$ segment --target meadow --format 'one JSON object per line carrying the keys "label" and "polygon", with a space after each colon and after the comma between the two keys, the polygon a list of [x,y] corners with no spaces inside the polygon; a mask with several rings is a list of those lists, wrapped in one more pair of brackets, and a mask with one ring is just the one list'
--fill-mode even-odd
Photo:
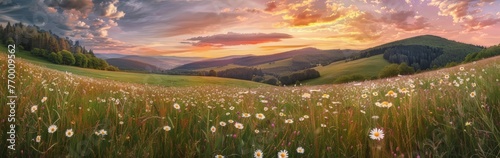
{"label": "meadow", "polygon": [[[337,157],[500,157],[500,151],[500,80],[500,56],[464,65],[420,74],[365,82],[333,85],[290,87],[265,87],[249,88],[226,85],[215,85],[170,87],[123,82],[107,79],[89,77],[45,68],[22,59],[17,59],[17,93],[19,97],[16,116],[17,122],[17,150],[0,149],[1,155],[12,157],[216,157],[257,157],[261,156],[268,157]],[[3,117],[8,115],[8,106],[1,106],[0,129],[8,129],[6,121]],[[6,71],[1,71],[0,94],[6,95]],[[0,55],[0,69],[7,70],[5,55]],[[1,98],[0,105],[6,105],[7,99]],[[0,138],[7,138],[6,132],[1,132]],[[5,147],[7,142],[1,141],[0,146]]]}
{"label": "meadow", "polygon": [[[210,77],[188,76],[167,75],[159,74],[143,73],[139,73],[120,71],[115,72],[92,69],[83,68],[72,66],[63,65],[55,64],[41,58],[31,55],[30,52],[23,50],[17,50],[16,53],[16,58],[19,59],[19,58],[28,60],[29,62],[34,63],[38,66],[40,66],[48,68],[65,72],[70,72],[77,75],[85,76],[95,78],[108,79],[122,82],[131,83],[135,83],[155,85],[159,85],[169,87],[182,87],[191,86],[214,85],[222,85],[240,87],[248,88],[263,87],[268,86],[268,85],[255,82],[240,80],[225,78]],[[0,45],[0,54],[3,55],[7,51],[7,47],[1,44]]]}
{"label": "meadow", "polygon": [[375,56],[369,57],[352,61],[340,61],[324,66],[319,66],[314,68],[321,73],[321,77],[319,78],[313,79],[305,81],[304,84],[308,85],[312,85],[331,84],[339,77],[347,75],[362,75],[366,77],[366,78],[377,77],[380,71],[386,66],[391,64],[385,60],[382,55],[377,55]]}

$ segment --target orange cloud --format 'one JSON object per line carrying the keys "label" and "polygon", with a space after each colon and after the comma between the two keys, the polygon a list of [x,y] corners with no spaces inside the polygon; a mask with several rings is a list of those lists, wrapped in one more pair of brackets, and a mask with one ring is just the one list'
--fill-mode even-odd
{"label": "orange cloud", "polygon": [[281,41],[283,39],[292,38],[292,36],[287,34],[279,33],[268,33],[270,34],[262,33],[248,33],[250,34],[229,32],[226,34],[220,34],[209,36],[200,37],[196,37],[188,39],[188,41],[196,41],[194,42],[182,42],[184,43],[188,43],[198,47],[210,47],[208,46],[215,47],[229,46],[242,45],[248,45],[264,43]]}

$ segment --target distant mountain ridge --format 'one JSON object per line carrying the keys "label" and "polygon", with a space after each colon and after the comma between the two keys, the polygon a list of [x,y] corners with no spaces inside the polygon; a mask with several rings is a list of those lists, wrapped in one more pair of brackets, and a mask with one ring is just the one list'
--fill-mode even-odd
{"label": "distant mountain ridge", "polygon": [[[129,55],[112,53],[110,54],[96,54],[96,56],[107,61],[111,62],[109,64],[117,67],[122,70],[146,71],[150,71],[152,70],[156,71],[163,70],[168,70],[184,64],[185,64],[202,60],[206,58],[192,57],[184,57],[162,56],[151,56]],[[126,64],[128,62],[132,62],[132,65],[139,67],[132,67]]]}

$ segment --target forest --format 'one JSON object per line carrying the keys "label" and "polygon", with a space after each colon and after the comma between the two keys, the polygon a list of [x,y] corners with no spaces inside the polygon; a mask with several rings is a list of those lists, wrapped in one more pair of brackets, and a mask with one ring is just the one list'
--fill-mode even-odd
{"label": "forest", "polygon": [[97,58],[91,49],[87,50],[85,47],[80,45],[79,41],[74,41],[66,37],[67,38],[60,37],[50,31],[41,30],[38,26],[25,25],[22,23],[16,23],[12,25],[9,21],[5,27],[0,24],[0,42],[6,45],[12,44],[16,44],[20,49],[28,51],[33,55],[39,57],[56,64],[76,66],[86,68],[105,70],[109,70],[114,71],[119,69],[109,65],[105,60]]}

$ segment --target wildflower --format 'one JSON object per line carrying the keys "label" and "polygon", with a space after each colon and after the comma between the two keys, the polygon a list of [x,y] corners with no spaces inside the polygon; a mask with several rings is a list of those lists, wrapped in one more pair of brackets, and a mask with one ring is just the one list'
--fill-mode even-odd
{"label": "wildflower", "polygon": [[368,97],[367,94],[362,94],[361,97],[363,98],[367,98]]}
{"label": "wildflower", "polygon": [[302,96],[302,98],[307,99],[311,97],[311,94],[309,93],[304,93]]}
{"label": "wildflower", "polygon": [[47,99],[47,97],[43,97],[41,101],[43,104]]}
{"label": "wildflower", "polygon": [[449,79],[450,76],[449,75],[445,75],[444,77],[445,79]]}
{"label": "wildflower", "polygon": [[168,131],[172,130],[171,129],[171,127],[169,126],[165,126],[164,125],[163,130]]}
{"label": "wildflower", "polygon": [[293,122],[293,120],[291,119],[287,119],[286,118],[285,123],[292,124]]}
{"label": "wildflower", "polygon": [[216,155],[215,158],[224,158],[224,156],[222,155]]}
{"label": "wildflower", "polygon": [[361,113],[365,114],[367,113],[363,110],[360,110]]}
{"label": "wildflower", "polygon": [[222,121],[219,123],[221,126],[226,126],[226,123]]}
{"label": "wildflower", "polygon": [[376,116],[372,116],[372,119],[376,120],[379,119],[379,116],[375,115]]}
{"label": "wildflower", "polygon": [[243,124],[239,123],[235,123],[234,127],[235,126],[237,129],[241,129],[240,130],[244,128]]}
{"label": "wildflower", "polygon": [[65,133],[67,137],[72,137],[74,133],[72,129],[67,129]]}
{"label": "wildflower", "polygon": [[282,151],[278,152],[278,157],[281,158],[288,158],[288,152],[285,150],[280,150]]}
{"label": "wildflower", "polygon": [[257,116],[255,117],[261,120],[265,119],[265,118],[264,114],[260,113],[258,113],[254,116]]}
{"label": "wildflower", "polygon": [[281,112],[280,111],[279,116],[285,116],[287,115],[283,113]]}
{"label": "wildflower", "polygon": [[212,133],[215,133],[216,131],[216,127],[214,126],[212,126],[210,130],[211,130]]}
{"label": "wildflower", "polygon": [[468,120],[465,124],[465,126],[471,126],[472,124],[472,122],[468,122]]}
{"label": "wildflower", "polygon": [[50,127],[49,125],[48,131],[49,133],[53,133],[57,131],[57,126],[55,125],[51,125]]}
{"label": "wildflower", "polygon": [[260,150],[256,150],[254,153],[254,157],[257,158],[263,158],[263,154],[261,150],[259,149]]}
{"label": "wildflower", "polygon": [[325,124],[321,124],[321,127],[325,128],[327,125]]}
{"label": "wildflower", "polygon": [[390,92],[389,90],[385,96],[393,97],[396,98],[397,97],[397,93],[393,92],[395,91],[390,90]]}
{"label": "wildflower", "polygon": [[122,125],[125,123],[122,121],[120,121],[119,124]]}
{"label": "wildflower", "polygon": [[308,119],[310,117],[307,115],[302,116],[306,119]]}
{"label": "wildflower", "polygon": [[264,111],[268,111],[268,107],[264,107],[263,109]]}
{"label": "wildflower", "polygon": [[102,129],[98,132],[99,134],[99,135],[103,136],[107,135],[107,131],[103,129]]}
{"label": "wildflower", "polygon": [[322,98],[328,99],[330,96],[329,94],[324,94],[323,93]]}
{"label": "wildflower", "polygon": [[370,135],[369,135],[371,139],[375,140],[379,140],[379,141],[383,139],[384,138],[384,134],[382,130],[377,128],[375,128],[370,131]]}
{"label": "wildflower", "polygon": [[260,102],[265,104],[269,102],[266,100],[260,100],[262,101]]}
{"label": "wildflower", "polygon": [[258,129],[255,129],[254,131],[257,135],[260,131]]}
{"label": "wildflower", "polygon": [[404,88],[400,89],[398,89],[399,93],[401,93],[405,94],[409,92],[408,89]]}
{"label": "wildflower", "polygon": [[372,95],[374,96],[378,96],[378,92],[373,92]]}
{"label": "wildflower", "polygon": [[304,149],[305,148],[299,147],[295,150],[297,150],[297,153],[303,154],[304,153]]}
{"label": "wildflower", "polygon": [[233,110],[236,108],[233,106],[232,106],[228,109]]}
{"label": "wildflower", "polygon": [[38,106],[37,105],[33,105],[31,108],[31,112],[34,113],[38,110]]}
{"label": "wildflower", "polygon": [[235,121],[231,120],[228,120],[229,123],[233,123]]}
{"label": "wildflower", "polygon": [[476,83],[472,83],[472,85],[471,83],[472,87],[476,87]]}
{"label": "wildflower", "polygon": [[243,113],[242,116],[243,118],[247,118],[251,116],[249,113]]}
{"label": "wildflower", "polygon": [[458,68],[461,70],[459,71],[464,71],[466,69],[463,67]]}
{"label": "wildflower", "polygon": [[476,92],[474,91],[470,93],[470,97],[474,98],[476,96]]}
{"label": "wildflower", "polygon": [[41,142],[41,136],[39,134],[35,139],[36,142],[39,143]]}
{"label": "wildflower", "polygon": [[304,121],[304,117],[300,117],[299,120],[300,121]]}
{"label": "wildflower", "polygon": [[384,108],[385,107],[386,108],[388,108],[392,107],[393,104],[389,102],[385,101],[381,103],[377,102],[375,104],[376,106]]}
{"label": "wildflower", "polygon": [[173,105],[175,109],[179,110],[180,109],[180,105],[176,103],[173,104],[175,105]]}

